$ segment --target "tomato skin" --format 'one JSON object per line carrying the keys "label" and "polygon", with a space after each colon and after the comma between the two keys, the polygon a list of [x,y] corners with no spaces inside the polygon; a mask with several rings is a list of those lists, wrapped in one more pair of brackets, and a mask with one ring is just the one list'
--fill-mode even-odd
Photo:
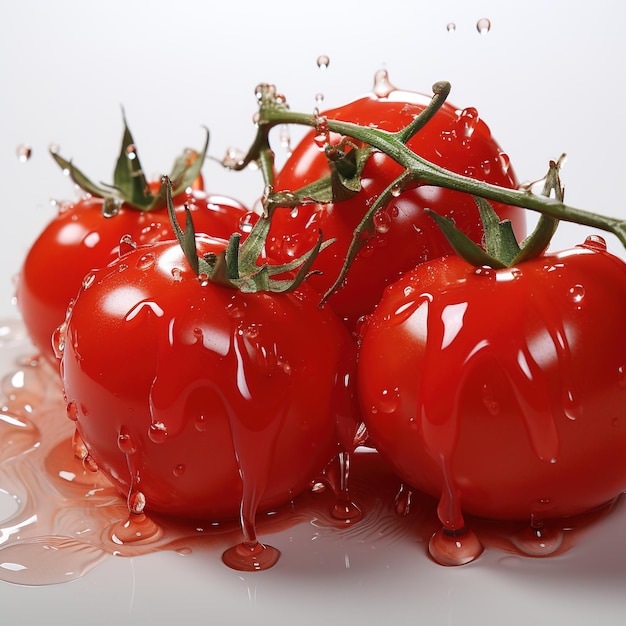
{"label": "tomato skin", "polygon": [[[162,242],[135,250],[93,274],[79,294],[67,320],[61,366],[66,395],[80,435],[93,459],[125,495],[140,490],[146,498],[146,510],[189,518],[220,519],[238,517],[243,484],[258,497],[261,510],[285,503],[304,490],[338,452],[337,423],[355,422],[353,379],[356,345],[332,310],[319,308],[317,293],[304,286],[289,294],[246,294],[210,283],[203,285],[188,267],[177,242]],[[225,242],[199,242],[200,254],[223,249]]]}
{"label": "tomato skin", "polygon": [[[450,245],[423,208],[428,208],[455,219],[457,227],[477,242],[482,238],[482,227],[474,200],[469,195],[428,185],[423,185],[406,190],[376,216],[376,234],[368,240],[353,263],[343,287],[329,299],[329,305],[353,328],[360,317],[373,309],[386,286],[418,263],[451,252]],[[296,211],[280,210],[274,215],[267,247],[269,256],[283,263],[313,247],[320,229],[326,239],[335,238],[336,242],[319,255],[314,267],[322,274],[311,276],[310,284],[324,294],[333,283],[340,271],[355,229],[378,195],[402,173],[402,168],[388,156],[380,153],[370,157],[363,173],[361,191],[351,199],[333,204],[316,204],[300,206]],[[473,108],[459,110],[445,102],[436,115],[407,144],[413,151],[431,162],[458,173],[509,188],[517,188],[518,182],[507,157],[492,137],[489,129]],[[397,131],[409,124],[430,100],[427,96],[396,90],[387,97],[368,96],[323,113],[326,118],[375,126],[390,131]],[[329,171],[325,155],[315,142],[315,132],[311,131],[296,147],[276,177],[274,190],[295,190],[326,175]],[[495,203],[494,207],[502,219],[511,219],[518,236],[523,236],[525,227],[524,210]],[[336,143],[339,138],[331,133],[331,142]]]}
{"label": "tomato skin", "polygon": [[[17,287],[17,304],[33,344],[49,362],[57,366],[51,343],[52,334],[64,318],[68,304],[76,295],[87,271],[105,266],[119,255],[121,237],[128,234],[137,245],[174,238],[166,210],[142,212],[123,205],[115,216],[106,219],[102,214],[102,199],[87,196],[73,204],[64,205],[59,213],[43,230],[31,247],[22,266]],[[195,189],[175,197],[177,212],[182,214],[185,203],[191,208],[197,230],[223,239],[238,230],[248,210],[236,200]],[[184,223],[183,215],[179,220]]]}
{"label": "tomato skin", "polygon": [[357,374],[359,400],[371,440],[404,482],[439,499],[439,515],[444,526],[455,531],[463,528],[463,513],[493,519],[526,520],[569,516],[588,511],[613,499],[626,489],[626,380],[626,337],[622,330],[626,312],[626,264],[605,251],[597,237],[574,249],[534,259],[509,270],[475,269],[453,255],[421,265],[389,287],[364,330]]}

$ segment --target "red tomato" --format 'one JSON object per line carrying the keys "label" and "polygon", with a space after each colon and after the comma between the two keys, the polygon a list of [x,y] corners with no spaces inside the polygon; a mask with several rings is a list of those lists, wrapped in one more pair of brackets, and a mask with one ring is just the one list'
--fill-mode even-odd
{"label": "red tomato", "polygon": [[445,530],[455,532],[464,529],[464,514],[504,520],[538,520],[575,515],[607,503],[626,490],[626,335],[622,329],[626,314],[626,264],[608,253],[601,237],[590,237],[583,245],[567,251],[543,256],[507,270],[476,269],[455,255],[425,263],[389,287],[364,331],[357,372],[359,399],[371,439],[404,482],[439,499],[439,517]]}
{"label": "red tomato", "polygon": [[[418,263],[450,252],[450,246],[432,219],[425,214],[424,207],[455,219],[457,227],[478,243],[482,237],[482,227],[474,201],[469,195],[424,184],[405,191],[375,217],[376,235],[368,241],[352,264],[343,288],[329,299],[329,304],[352,328],[361,316],[371,311],[380,298],[385,286]],[[368,160],[362,176],[362,189],[352,198],[338,203],[304,205],[291,212],[287,209],[278,210],[274,216],[267,246],[269,256],[283,263],[311,248],[320,228],[325,239],[337,238],[336,242],[320,254],[314,266],[321,274],[311,276],[310,284],[323,294],[331,286],[339,274],[355,229],[378,195],[402,173],[402,168],[388,156],[378,152]],[[413,151],[433,163],[458,173],[509,188],[515,188],[518,184],[509,160],[492,137],[488,128],[472,107],[460,110],[445,102],[441,109],[407,144]],[[375,126],[390,131],[396,131],[408,125],[426,106],[431,99],[423,95],[396,90],[387,97],[368,96],[323,113],[326,118]],[[274,191],[288,190],[293,191],[329,173],[326,156],[315,141],[316,134],[313,130],[296,147],[275,180]],[[495,204],[495,208],[502,219],[511,219],[518,236],[523,235],[524,227],[523,209]],[[331,134],[331,143],[339,142],[339,138]]]}
{"label": "red tomato", "polygon": [[[45,358],[57,367],[51,344],[51,335],[64,318],[69,301],[75,297],[86,274],[92,269],[105,266],[119,255],[120,239],[127,234],[137,245],[174,237],[166,209],[154,211],[138,211],[123,204],[117,214],[108,218],[102,217],[103,199],[87,197],[73,204],[64,205],[59,213],[46,227],[31,247],[22,267],[17,288],[17,302],[32,341]],[[247,209],[237,201],[223,196],[212,195],[200,190],[193,190],[179,195],[175,200],[178,212],[182,212],[184,204],[188,204],[192,211],[197,230],[224,239],[239,229],[242,222],[246,220]]]}
{"label": "red tomato", "polygon": [[[192,273],[177,242],[162,242],[136,249],[88,276],[73,306],[60,339],[62,373],[70,414],[90,456],[132,502],[145,500],[146,510],[177,516],[214,519],[237,518],[241,504],[243,518],[257,507],[267,509],[286,502],[305,489],[338,452],[337,424],[349,419],[354,425],[352,379],[356,346],[341,322],[330,309],[318,307],[318,293],[304,285],[289,294],[245,293],[211,283]],[[226,242],[198,240],[199,254],[221,251]],[[245,494],[247,510],[241,503]]]}

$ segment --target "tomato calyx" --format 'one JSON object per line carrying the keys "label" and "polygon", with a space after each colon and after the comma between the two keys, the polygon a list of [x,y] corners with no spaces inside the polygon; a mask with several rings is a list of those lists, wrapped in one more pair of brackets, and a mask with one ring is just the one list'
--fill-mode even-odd
{"label": "tomato calyx", "polygon": [[[267,213],[260,216],[246,239],[241,243],[241,233],[232,234],[225,249],[219,254],[209,253],[202,256],[198,255],[195,229],[190,209],[185,205],[185,230],[181,227],[177,220],[173,201],[172,182],[168,177],[163,177],[163,185],[166,191],[166,200],[168,212],[174,233],[191,268],[202,282],[210,282],[249,293],[265,292],[284,293],[292,291],[301,285],[310,273],[311,267],[318,253],[335,240],[323,241],[321,230],[315,244],[308,252],[289,263],[278,265],[263,263],[259,265],[257,261],[261,258],[274,207],[266,205]],[[287,278],[274,278],[284,274]]]}
{"label": "tomato calyx", "polygon": [[[167,205],[165,184],[161,184],[158,190],[154,194],[144,173],[133,137],[127,123],[125,115],[122,110],[124,129],[120,151],[114,171],[112,184],[100,183],[100,185],[93,183],[73,162],[62,157],[54,148],[49,151],[56,162],[70,177],[75,184],[90,195],[103,199],[103,217],[111,217],[117,214],[123,205],[142,212],[154,211],[164,209]],[[199,175],[207,154],[209,138],[209,130],[205,128],[206,135],[204,144],[200,152],[188,148],[175,159],[172,169],[168,177],[172,182],[172,192],[174,196],[179,194],[192,185]]]}
{"label": "tomato calyx", "polygon": [[[484,229],[483,247],[479,246],[456,227],[452,219],[438,214],[430,209],[424,209],[436,222],[454,250],[467,262],[477,267],[488,267],[499,269],[515,266],[523,262],[537,257],[544,253],[560,221],[549,215],[541,215],[533,232],[519,244],[516,238],[510,220],[500,221],[494,209],[486,199],[474,195]],[[550,161],[548,172],[544,178],[542,197],[553,197],[559,202],[563,201],[563,188],[560,181],[559,172],[566,155],[561,155],[558,161]]]}

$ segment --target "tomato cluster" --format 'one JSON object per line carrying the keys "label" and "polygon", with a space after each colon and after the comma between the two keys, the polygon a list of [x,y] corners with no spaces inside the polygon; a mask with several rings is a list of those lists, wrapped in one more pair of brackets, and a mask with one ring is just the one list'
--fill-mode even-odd
{"label": "tomato cluster", "polygon": [[[330,119],[392,134],[400,132],[429,109],[429,98],[392,89],[325,112],[273,179],[267,214],[251,216],[240,203],[188,188],[168,196],[168,211],[134,211],[122,203],[114,217],[102,218],[103,199],[88,196],[60,214],[36,242],[24,263],[17,298],[33,341],[46,354],[52,344],[64,383],[69,417],[76,423],[75,449],[88,467],[101,469],[128,499],[130,522],[145,511],[215,520],[240,517],[244,541],[224,555],[225,563],[239,569],[262,569],[276,562],[277,552],[256,540],[255,513],[286,503],[319,479],[334,460],[340,467],[335,515],[348,521],[359,515],[347,488],[349,456],[364,440],[388,460],[402,481],[437,498],[442,529],[431,542],[431,553],[440,563],[465,563],[479,554],[480,545],[467,527],[465,515],[534,521],[576,514],[604,504],[626,489],[626,470],[621,462],[626,445],[626,343],[615,330],[626,315],[626,266],[595,236],[572,250],[526,260],[512,266],[475,267],[458,256],[440,226],[449,217],[473,245],[483,243],[484,214],[471,194],[413,178],[372,215],[373,232],[358,230],[374,206],[402,176],[403,166],[381,150],[374,150],[350,173],[350,158],[368,145],[325,126]],[[512,167],[476,111],[443,103],[416,134],[406,138],[406,148],[438,169],[512,191],[518,186]],[[495,202],[493,208],[509,233],[524,236],[523,209]],[[321,179],[334,181],[339,170],[345,181],[328,196],[308,194]],[[334,289],[357,238],[363,237],[339,290]],[[181,229],[176,215],[184,213],[186,227]]]}

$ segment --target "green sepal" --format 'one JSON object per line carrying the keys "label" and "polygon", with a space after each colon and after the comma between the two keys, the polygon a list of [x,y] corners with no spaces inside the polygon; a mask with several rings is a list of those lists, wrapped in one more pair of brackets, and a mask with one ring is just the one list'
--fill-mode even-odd
{"label": "green sepal", "polygon": [[[478,207],[484,231],[483,241],[484,249],[479,246],[457,228],[451,219],[437,214],[429,209],[425,209],[428,214],[433,217],[454,250],[469,263],[478,267],[487,266],[497,269],[514,266],[543,254],[556,230],[559,220],[551,216],[542,213],[534,230],[520,245],[517,241],[510,220],[501,221],[490,203],[482,197],[473,196]],[[562,155],[558,161],[550,161],[549,170],[544,180],[544,185],[541,196],[551,197],[552,193],[557,201],[563,202],[563,189],[560,182],[559,171],[565,155]]]}
{"label": "green sepal", "polygon": [[483,198],[474,196],[482,221],[484,232],[484,243],[485,251],[492,259],[496,259],[505,266],[509,266],[520,252],[520,247],[515,236],[510,219],[501,221],[490,203]]}
{"label": "green sepal", "polygon": [[[142,212],[161,210],[167,206],[166,191],[163,183],[156,194],[151,192],[143,171],[132,135],[129,129],[124,115],[124,131],[120,150],[116,163],[113,176],[113,184],[95,183],[70,161],[64,158],[54,150],[50,150],[50,154],[63,171],[67,172],[73,182],[84,191],[93,196],[104,199],[103,212],[106,218],[115,215],[123,204]],[[187,149],[175,159],[169,178],[172,182],[172,194],[176,195],[182,192],[194,182],[200,173],[208,151],[209,131],[205,128],[206,133],[205,142],[199,154]]]}
{"label": "green sepal", "polygon": [[[533,231],[521,244],[521,251],[513,261],[514,264],[520,263],[526,260],[534,258],[543,253],[547,248],[559,224],[559,220],[551,216],[545,214],[541,214]],[[549,197],[553,194],[556,200],[563,203],[564,195],[564,191],[560,179],[560,168],[565,158],[564,154],[556,161],[550,161],[549,165],[549,169],[544,181],[544,186],[541,195]]]}
{"label": "green sepal", "polygon": [[[261,256],[270,222],[269,217],[260,216],[247,239],[241,244],[241,234],[236,232],[231,235],[226,248],[219,254],[210,253],[199,258],[197,250],[196,235],[190,210],[185,205],[186,222],[184,231],[178,222],[172,197],[172,181],[167,177],[163,177],[162,187],[166,189],[166,200],[168,213],[174,234],[193,272],[204,280],[249,293],[263,292],[282,293],[294,290],[302,284],[309,274],[311,267],[318,253],[336,240],[323,241],[321,230],[314,246],[302,256],[288,263],[279,265],[258,265],[257,261]],[[285,279],[275,279],[272,277],[296,271],[296,276]]]}
{"label": "green sepal", "polygon": [[291,193],[294,202],[288,205],[293,207],[298,206],[305,201],[312,201],[324,204],[343,201],[353,197],[361,190],[361,177],[365,166],[373,151],[372,147],[358,148],[349,143],[349,149],[345,150],[347,143],[343,142],[337,146],[330,147],[326,151],[330,173],[322,178]]}
{"label": "green sepal", "polygon": [[507,266],[490,255],[466,235],[456,227],[453,220],[445,216],[440,215],[430,209],[425,209],[426,213],[434,219],[455,252],[470,264],[479,267],[487,266],[496,269],[500,269]]}
{"label": "green sepal", "polygon": [[128,127],[124,113],[124,132],[120,151],[114,171],[113,180],[113,186],[124,200],[132,205],[143,209],[148,207],[152,202],[153,196],[148,187],[148,183],[142,168],[134,139]]}

